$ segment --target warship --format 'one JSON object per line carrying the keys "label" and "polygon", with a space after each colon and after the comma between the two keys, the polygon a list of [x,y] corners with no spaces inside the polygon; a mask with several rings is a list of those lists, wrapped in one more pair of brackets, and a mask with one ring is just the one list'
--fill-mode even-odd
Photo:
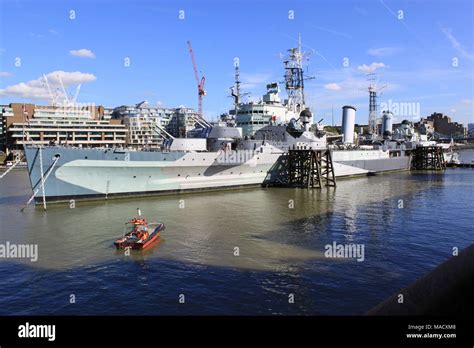
{"label": "warship", "polygon": [[342,138],[330,138],[320,122],[313,123],[313,116],[305,101],[304,82],[303,63],[305,56],[301,49],[301,40],[297,47],[289,49],[284,61],[286,98],[282,100],[278,83],[267,84],[267,93],[257,102],[242,103],[237,65],[235,84],[232,88],[235,109],[230,112],[236,124],[222,123],[212,124],[202,119],[197,123],[192,137],[180,138],[171,136],[159,124],[155,124],[155,131],[163,136],[163,145],[158,149],[114,148],[84,148],[54,145],[50,146],[25,145],[29,176],[35,202],[67,202],[72,199],[106,199],[123,196],[135,196],[178,193],[191,191],[235,188],[253,185],[261,185],[280,156],[292,148],[330,149],[336,178],[410,169],[410,150],[417,146],[409,130],[395,138],[392,134],[391,117],[385,117],[382,126],[384,137],[360,142],[354,131],[356,108],[348,105],[342,108]]}

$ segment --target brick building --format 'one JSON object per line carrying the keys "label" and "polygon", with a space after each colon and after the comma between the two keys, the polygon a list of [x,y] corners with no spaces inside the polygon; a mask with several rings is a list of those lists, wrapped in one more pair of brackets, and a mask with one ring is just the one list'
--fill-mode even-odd
{"label": "brick building", "polygon": [[432,124],[434,131],[448,137],[455,136],[460,136],[464,137],[467,136],[467,129],[464,125],[457,122],[453,122],[451,118],[441,113],[434,113],[429,116],[420,120],[421,124]]}

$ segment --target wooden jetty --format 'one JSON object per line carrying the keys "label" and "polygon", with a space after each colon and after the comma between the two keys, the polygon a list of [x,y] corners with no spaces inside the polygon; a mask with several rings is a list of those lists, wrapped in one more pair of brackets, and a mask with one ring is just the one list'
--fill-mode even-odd
{"label": "wooden jetty", "polygon": [[443,148],[436,146],[421,146],[412,151],[412,156],[411,165],[411,169],[418,170],[446,170],[446,165],[443,154]]}
{"label": "wooden jetty", "polygon": [[280,159],[270,170],[262,186],[283,187],[317,188],[328,187],[336,187],[336,181],[331,153],[329,149],[314,149],[302,147],[303,148],[289,149],[288,153],[282,155]]}

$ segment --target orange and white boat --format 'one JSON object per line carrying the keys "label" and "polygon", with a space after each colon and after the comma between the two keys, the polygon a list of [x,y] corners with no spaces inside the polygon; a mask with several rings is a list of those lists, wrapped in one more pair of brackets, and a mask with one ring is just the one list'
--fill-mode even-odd
{"label": "orange and white boat", "polygon": [[129,248],[139,250],[145,249],[149,246],[160,237],[160,233],[165,229],[165,225],[162,223],[149,223],[146,219],[141,217],[140,209],[137,209],[138,213],[138,217],[130,220],[126,223],[132,225],[132,230],[124,235],[122,238],[116,240],[114,243],[117,249],[124,249]]}

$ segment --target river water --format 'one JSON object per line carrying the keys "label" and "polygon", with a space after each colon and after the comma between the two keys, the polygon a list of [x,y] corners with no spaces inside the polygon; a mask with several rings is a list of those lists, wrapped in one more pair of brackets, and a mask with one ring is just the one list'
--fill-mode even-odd
{"label": "river water", "polygon": [[464,150],[458,151],[459,155],[459,158],[462,164],[463,163],[469,164],[474,163],[474,149],[466,149],[468,150]]}
{"label": "river water", "polygon": [[[451,256],[454,247],[461,249],[474,242],[474,202],[474,169],[458,169],[432,174],[397,173],[340,180],[336,189],[311,190],[275,188],[256,188],[241,190],[83,203],[77,202],[74,208],[64,205],[50,205],[46,211],[31,206],[19,212],[31,193],[26,170],[14,170],[0,181],[0,243],[38,244],[38,261],[0,258],[0,315],[79,314],[245,314],[323,314],[362,314],[401,288],[406,286]],[[116,251],[112,242],[123,233],[124,222],[135,215],[137,206],[149,220],[163,221],[167,226],[158,244],[146,252],[134,251],[128,256]],[[326,258],[325,246],[339,243],[364,245],[364,261],[353,258]],[[473,150],[461,158],[473,157]]]}

